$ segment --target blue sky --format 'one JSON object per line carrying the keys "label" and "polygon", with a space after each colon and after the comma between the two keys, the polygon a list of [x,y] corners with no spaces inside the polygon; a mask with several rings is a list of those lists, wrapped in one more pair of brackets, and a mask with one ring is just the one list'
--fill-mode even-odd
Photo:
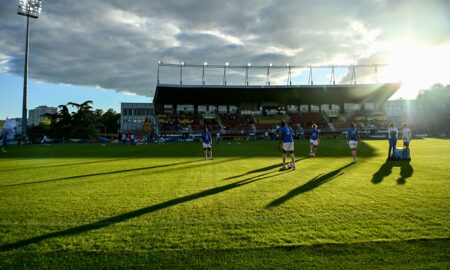
{"label": "blue sky", "polygon": [[[28,109],[32,109],[40,105],[44,105],[57,107],[58,105],[65,104],[69,102],[81,103],[88,100],[94,100],[93,108],[105,110],[112,108],[116,111],[120,112],[120,102],[150,102],[151,98],[143,96],[139,96],[134,94],[126,94],[106,89],[75,86],[59,84],[43,83],[39,83],[29,79],[28,92]],[[1,96],[0,103],[0,119],[4,119],[7,117],[21,117],[22,113],[23,87],[23,77],[15,75],[4,74],[0,73]]]}
{"label": "blue sky", "polygon": [[[95,108],[119,110],[120,102],[149,102],[153,96],[156,85],[157,62],[171,63],[202,64],[206,61],[210,64],[253,65],[316,65],[388,64],[389,68],[378,71],[381,82],[402,81],[402,87],[392,98],[414,99],[420,90],[428,88],[435,83],[450,84],[450,3],[446,0],[362,0],[318,1],[302,0],[183,0],[95,0],[61,0],[57,1],[44,1],[43,11],[38,20],[31,20],[28,109],[41,105],[55,106],[66,103],[93,100]],[[0,1],[0,118],[21,116],[22,106],[23,72],[25,33],[25,17],[17,15],[17,1]],[[373,70],[357,71],[357,83],[373,82]],[[314,84],[330,82],[325,70],[314,73]],[[185,72],[184,81],[198,81],[200,74]],[[349,81],[348,69],[337,73],[337,81]],[[271,82],[282,82],[286,75],[282,73],[271,76]],[[307,76],[293,73],[293,79],[307,84]],[[170,77],[175,83],[179,77],[176,70]],[[264,80],[264,71],[259,78]]]}

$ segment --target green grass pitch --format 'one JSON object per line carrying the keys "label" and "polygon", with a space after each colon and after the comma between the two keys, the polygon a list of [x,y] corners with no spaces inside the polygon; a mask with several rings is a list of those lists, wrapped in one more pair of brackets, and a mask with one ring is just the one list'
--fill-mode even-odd
{"label": "green grass pitch", "polygon": [[450,140],[424,139],[411,142],[412,162],[386,162],[388,143],[380,140],[364,141],[358,147],[358,163],[351,164],[350,150],[344,141],[323,140],[318,148],[318,158],[307,158],[308,142],[296,141],[297,171],[281,171],[281,154],[276,142],[236,142],[214,145],[215,160],[204,161],[200,143],[169,143],[138,146],[89,144],[41,145],[10,147],[7,153],[0,153],[0,269],[34,268],[95,269],[125,268],[240,269],[318,268],[329,269],[364,269],[377,268],[400,269],[450,269]]}

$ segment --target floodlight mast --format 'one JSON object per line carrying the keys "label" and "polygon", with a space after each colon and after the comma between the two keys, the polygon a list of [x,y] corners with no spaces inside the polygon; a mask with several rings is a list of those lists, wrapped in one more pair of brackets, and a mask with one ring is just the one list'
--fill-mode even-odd
{"label": "floodlight mast", "polygon": [[22,120],[22,139],[25,139],[27,135],[27,103],[28,81],[28,64],[29,42],[29,17],[37,19],[42,10],[42,4],[43,0],[19,0],[18,14],[26,17],[27,24],[26,33],[25,55],[24,68],[24,76],[23,97]]}

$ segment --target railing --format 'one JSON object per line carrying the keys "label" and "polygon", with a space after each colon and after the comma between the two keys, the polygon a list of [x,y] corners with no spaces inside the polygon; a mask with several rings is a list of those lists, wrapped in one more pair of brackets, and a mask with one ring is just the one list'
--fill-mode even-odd
{"label": "railing", "polygon": [[[270,64],[266,66],[262,65],[253,65],[249,63],[246,65],[231,65],[227,63],[220,65],[215,64],[211,65],[206,62],[202,65],[187,64],[183,62],[178,64],[170,63],[164,63],[160,61],[157,67],[157,85],[190,85],[203,86],[207,85],[224,86],[230,85],[249,86],[273,86],[312,85],[316,84],[323,85],[350,84],[365,83],[379,83],[380,75],[380,69],[384,69],[389,66],[385,64],[357,65],[292,65],[288,64],[280,66]],[[391,78],[390,81],[399,81]]]}

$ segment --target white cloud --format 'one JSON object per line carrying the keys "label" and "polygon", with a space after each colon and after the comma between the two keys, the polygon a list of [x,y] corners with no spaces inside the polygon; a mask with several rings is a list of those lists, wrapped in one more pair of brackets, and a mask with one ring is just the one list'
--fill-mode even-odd
{"label": "white cloud", "polygon": [[7,73],[9,70],[7,64],[10,58],[10,57],[1,53],[0,54],[0,72]]}
{"label": "white cloud", "polygon": [[[229,62],[235,65],[251,62],[256,65],[278,64],[346,64],[370,59],[374,61],[383,60],[378,57],[371,57],[387,50],[393,44],[407,36],[430,46],[437,46],[450,37],[450,12],[448,3],[443,0],[418,1],[414,0],[389,2],[382,0],[366,0],[362,1],[344,0],[337,2],[321,0],[317,1],[295,0],[278,1],[272,0],[223,1],[215,0],[171,0],[161,1],[131,0],[127,1],[117,0],[80,1],[61,0],[53,3],[46,1],[40,19],[31,21],[30,52],[30,78],[47,82],[89,86],[148,96],[153,96],[156,80],[156,61],[202,64],[204,60],[214,65]],[[23,68],[24,18],[16,15],[16,3],[12,1],[0,1],[0,71],[21,75]],[[435,76],[436,81],[444,76]]]}

